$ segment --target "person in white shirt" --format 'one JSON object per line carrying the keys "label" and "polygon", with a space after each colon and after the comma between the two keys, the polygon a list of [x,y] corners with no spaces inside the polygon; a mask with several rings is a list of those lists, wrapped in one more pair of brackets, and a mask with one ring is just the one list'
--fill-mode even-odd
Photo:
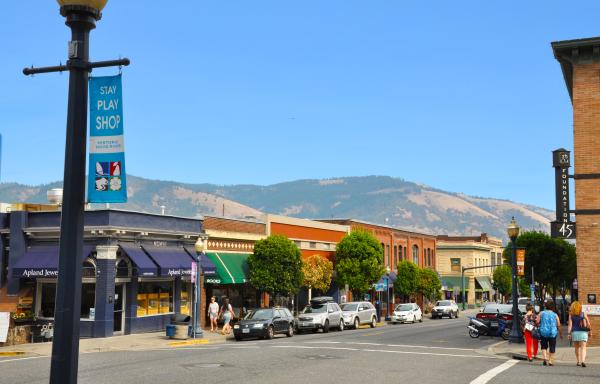
{"label": "person in white shirt", "polygon": [[210,320],[211,326],[211,332],[218,332],[218,326],[217,322],[219,311],[219,306],[217,302],[216,301],[216,297],[212,296],[214,297],[211,297],[211,302],[208,307],[208,315]]}

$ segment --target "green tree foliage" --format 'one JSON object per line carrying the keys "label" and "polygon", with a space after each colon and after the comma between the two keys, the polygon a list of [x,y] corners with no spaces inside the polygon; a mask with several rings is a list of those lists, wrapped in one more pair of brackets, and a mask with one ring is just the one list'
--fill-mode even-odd
{"label": "green tree foliage", "polygon": [[264,239],[260,240],[255,243],[253,254],[249,256],[248,261],[250,272],[250,283],[257,289],[271,293],[289,295],[297,292],[303,281],[301,252],[295,244],[290,240],[283,236],[277,235],[272,235]]}
{"label": "green tree foliage", "polygon": [[[525,261],[525,274],[524,279],[529,282],[531,279],[531,268],[534,267],[534,276],[535,280],[538,284],[536,292],[536,296],[539,298],[545,297],[546,293],[551,293],[555,299],[557,291],[564,295],[566,290],[571,284],[576,275],[576,251],[575,246],[562,239],[553,239],[546,233],[534,231],[529,231],[521,234],[516,240],[517,247],[522,247],[526,249]],[[510,263],[512,248],[510,245],[505,248],[503,255],[505,261]]]}
{"label": "green tree foliage", "polygon": [[353,230],[340,241],[336,248],[336,283],[340,286],[348,285],[350,290],[357,295],[366,292],[382,277],[385,272],[383,264],[383,250],[380,244],[377,240],[370,232],[363,230]]}
{"label": "green tree foliage", "polygon": [[304,285],[310,289],[315,289],[319,291],[326,292],[330,287],[333,269],[333,263],[321,255],[315,254],[308,257],[304,260],[302,270],[304,277]]}
{"label": "green tree foliage", "polygon": [[511,294],[512,290],[512,274],[511,267],[507,265],[503,265],[496,268],[493,274],[494,287],[502,296],[506,297]]}
{"label": "green tree foliage", "polygon": [[[397,278],[394,284],[394,290],[397,294],[410,297],[418,293],[421,286],[420,282],[421,280],[421,274],[418,266],[412,262],[406,260],[399,263],[397,267]],[[440,288],[441,290],[441,283]]]}
{"label": "green tree foliage", "polygon": [[434,301],[441,298],[441,288],[442,288],[440,279],[436,272],[429,268],[421,268],[419,271],[419,285],[418,292],[422,294],[426,298],[430,301]]}

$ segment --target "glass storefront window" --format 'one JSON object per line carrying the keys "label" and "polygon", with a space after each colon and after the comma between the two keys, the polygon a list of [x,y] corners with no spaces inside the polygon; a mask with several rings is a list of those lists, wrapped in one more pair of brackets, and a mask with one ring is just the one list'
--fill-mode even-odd
{"label": "glass storefront window", "polygon": [[[50,282],[52,283],[40,283],[39,298],[40,302],[38,316],[44,318],[54,318],[54,314],[56,295],[56,283]],[[81,319],[90,319],[90,313],[93,314],[95,306],[95,283],[82,283],[81,310]]]}
{"label": "glass storefront window", "polygon": [[190,315],[191,313],[192,303],[191,298],[192,300],[192,293],[193,285],[189,282],[182,281],[181,284],[180,308],[180,314]]}
{"label": "glass storefront window", "polygon": [[137,303],[137,317],[161,314],[173,312],[173,281],[168,281],[166,282],[141,282],[138,288]]}

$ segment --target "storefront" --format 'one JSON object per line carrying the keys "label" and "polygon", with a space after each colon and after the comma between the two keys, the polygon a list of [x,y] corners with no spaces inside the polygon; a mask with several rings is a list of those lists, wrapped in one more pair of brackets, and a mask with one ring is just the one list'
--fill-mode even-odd
{"label": "storefront", "polygon": [[[81,337],[98,337],[163,330],[171,321],[172,316],[177,313],[190,314],[192,293],[191,268],[195,256],[189,252],[202,229],[201,220],[113,210],[85,211],[84,251],[82,255],[82,265],[83,269],[80,332]],[[19,295],[19,300],[14,311],[24,324],[31,326],[32,330],[41,325],[53,322],[58,272],[58,243],[60,212],[12,212],[20,226],[11,225],[3,230],[9,245],[7,284],[5,288],[8,294]]]}

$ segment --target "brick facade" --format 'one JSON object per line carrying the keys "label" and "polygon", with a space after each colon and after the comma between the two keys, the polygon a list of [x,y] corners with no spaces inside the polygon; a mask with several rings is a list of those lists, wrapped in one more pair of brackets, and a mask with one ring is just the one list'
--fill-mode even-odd
{"label": "brick facade", "polygon": [[[560,63],[573,106],[574,161],[574,171],[575,175],[588,174],[600,174],[600,38],[586,39],[558,42],[552,44],[556,58]],[[577,261],[578,297],[583,305],[589,304],[587,294],[596,294],[596,304],[600,304],[600,238],[600,214],[576,214],[577,234]],[[600,210],[600,179],[575,179],[575,210]],[[590,316],[591,326],[595,331],[590,341],[590,345],[600,345],[600,316]]]}

